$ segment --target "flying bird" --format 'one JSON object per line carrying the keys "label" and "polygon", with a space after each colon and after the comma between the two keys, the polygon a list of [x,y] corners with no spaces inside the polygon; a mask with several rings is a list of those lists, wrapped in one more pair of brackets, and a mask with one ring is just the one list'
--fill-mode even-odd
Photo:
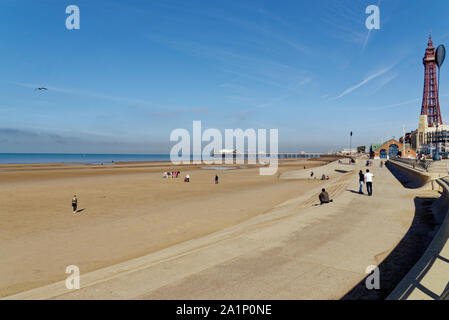
{"label": "flying bird", "polygon": [[38,87],[40,88],[36,88],[35,90],[39,90],[39,91],[43,90],[47,90],[48,92],[48,89],[44,87]]}

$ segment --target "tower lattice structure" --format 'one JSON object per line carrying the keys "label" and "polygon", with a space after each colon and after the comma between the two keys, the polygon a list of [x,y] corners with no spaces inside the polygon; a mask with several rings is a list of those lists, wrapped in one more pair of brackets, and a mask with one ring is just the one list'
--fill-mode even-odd
{"label": "tower lattice structure", "polygon": [[423,97],[422,104],[421,115],[427,115],[428,126],[431,127],[437,124],[443,125],[442,118],[440,108],[438,87],[437,78],[437,69],[435,53],[435,49],[430,35],[429,40],[425,55],[423,59],[423,63],[425,68],[424,87]]}

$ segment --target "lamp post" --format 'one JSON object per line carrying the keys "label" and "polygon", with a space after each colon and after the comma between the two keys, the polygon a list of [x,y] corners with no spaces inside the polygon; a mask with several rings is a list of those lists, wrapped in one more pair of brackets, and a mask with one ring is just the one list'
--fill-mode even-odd
{"label": "lamp post", "polygon": [[435,151],[433,159],[434,161],[438,161],[441,160],[440,157],[439,133],[439,123],[436,123],[435,140],[436,140],[435,147]]}
{"label": "lamp post", "polygon": [[352,137],[353,133],[351,130],[350,135],[350,144],[349,151],[351,155],[352,152]]}
{"label": "lamp post", "polygon": [[405,158],[405,152],[406,148],[405,144],[406,144],[405,138],[406,134],[405,125],[403,125],[403,149],[402,158]]}

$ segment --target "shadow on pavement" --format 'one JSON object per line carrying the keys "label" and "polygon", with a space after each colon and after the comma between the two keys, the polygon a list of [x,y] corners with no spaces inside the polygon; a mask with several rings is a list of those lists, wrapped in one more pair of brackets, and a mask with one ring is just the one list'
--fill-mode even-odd
{"label": "shadow on pavement", "polygon": [[367,290],[365,282],[369,274],[358,284],[345,295],[341,300],[383,300],[387,297],[422,256],[436,233],[441,222],[437,222],[432,210],[433,203],[438,198],[427,198],[417,197],[414,199],[415,207],[415,215],[411,227],[400,242],[388,256],[383,260],[379,266],[380,276],[380,290]]}

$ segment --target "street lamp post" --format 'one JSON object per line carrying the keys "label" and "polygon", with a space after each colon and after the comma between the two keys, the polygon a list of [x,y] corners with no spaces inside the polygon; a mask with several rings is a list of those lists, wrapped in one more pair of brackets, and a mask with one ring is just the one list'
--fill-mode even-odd
{"label": "street lamp post", "polygon": [[440,152],[439,135],[439,123],[436,123],[435,140],[435,153],[433,159],[435,161],[439,161],[440,159]]}
{"label": "street lamp post", "polygon": [[349,151],[351,155],[352,152],[352,139],[353,133],[351,130],[350,135],[350,144]]}
{"label": "street lamp post", "polygon": [[405,152],[406,148],[405,143],[406,145],[405,136],[406,134],[405,125],[403,125],[403,147],[402,158],[405,158]]}

